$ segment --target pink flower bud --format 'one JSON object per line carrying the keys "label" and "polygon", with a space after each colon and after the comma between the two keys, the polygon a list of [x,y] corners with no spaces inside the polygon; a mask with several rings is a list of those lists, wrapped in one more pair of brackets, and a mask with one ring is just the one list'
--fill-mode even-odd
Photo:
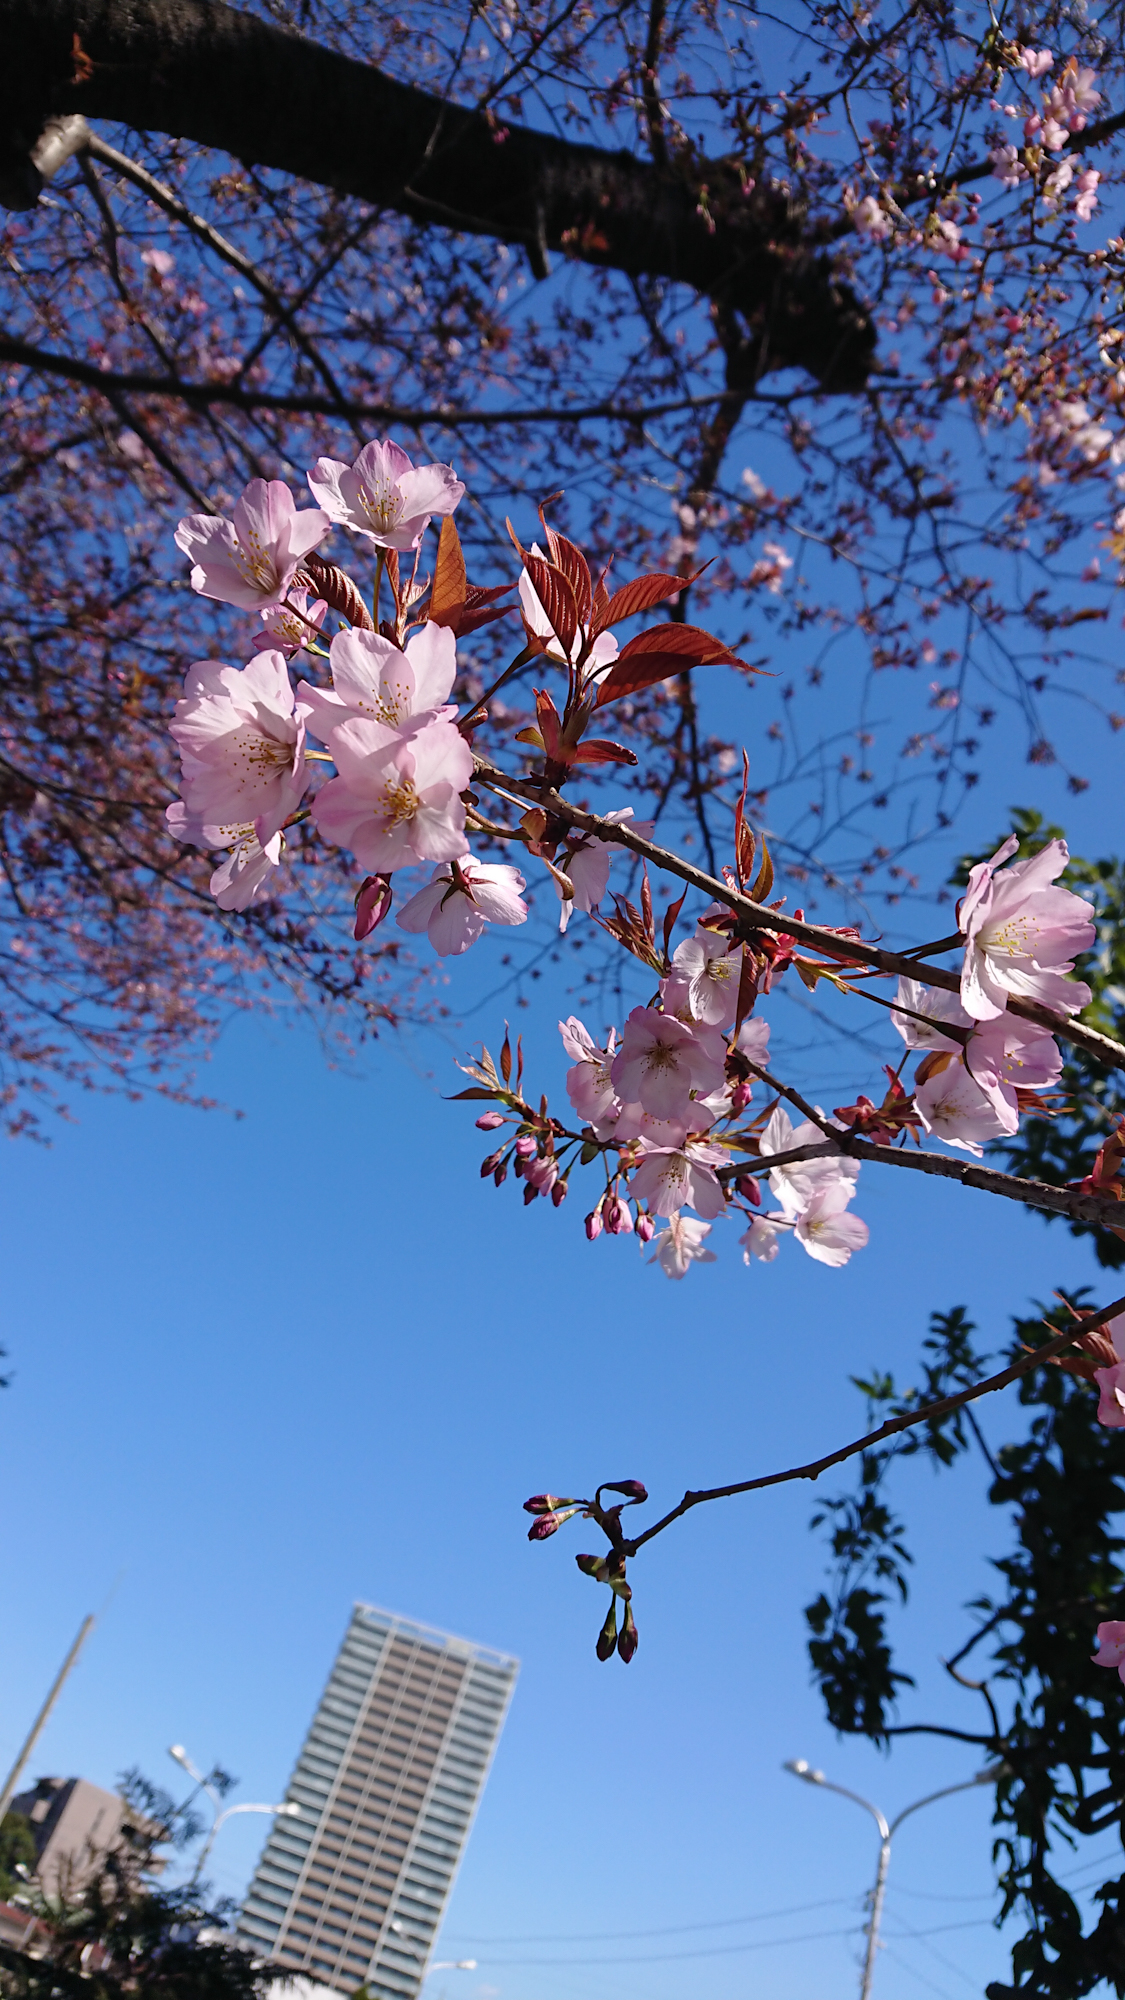
{"label": "pink flower bud", "polygon": [[616,1620],[616,1600],[612,1597],[608,1613],[596,1643],[596,1653],[599,1660],[604,1662],[611,1657],[618,1643]]}
{"label": "pink flower bud", "polygon": [[732,1115],[737,1116],[744,1110],[751,1100],[753,1092],[751,1083],[747,1080],[737,1084],[731,1094],[731,1105]]}
{"label": "pink flower bud", "polygon": [[523,1135],[516,1139],[515,1148],[516,1154],[522,1159],[529,1159],[537,1152],[537,1144],[535,1139],[529,1135]]}
{"label": "pink flower bud", "polygon": [[494,1130],[505,1122],[503,1114],[496,1110],[484,1112],[475,1122],[477,1129],[484,1131]]}
{"label": "pink flower bud", "polygon": [[738,1193],[748,1200],[753,1207],[760,1207],[762,1198],[759,1180],[753,1175],[744,1175],[739,1177],[736,1185]]}
{"label": "pink flower bud", "polygon": [[505,1164],[501,1164],[496,1167],[493,1177],[495,1186],[498,1188],[503,1185],[507,1177],[508,1169]]}
{"label": "pink flower bud", "polygon": [[641,1481],[635,1480],[626,1480],[618,1483],[606,1483],[604,1489],[622,1494],[627,1498],[639,1504],[649,1499],[647,1489]]}
{"label": "pink flower bud", "polygon": [[556,1532],[562,1523],[562,1517],[553,1511],[540,1515],[528,1532],[528,1539],[532,1541],[547,1538]]}
{"label": "pink flower bud", "polygon": [[623,1662],[627,1665],[636,1654],[639,1641],[631,1604],[627,1604],[623,1628],[617,1640],[617,1650]]}
{"label": "pink flower bud", "polygon": [[528,1182],[524,1191],[524,1205],[527,1206],[538,1197],[540,1190],[533,1182]]}
{"label": "pink flower bud", "polygon": [[531,1514],[538,1515],[552,1512],[559,1507],[570,1503],[548,1493],[533,1496],[523,1503],[523,1509]]}
{"label": "pink flower bud", "polygon": [[592,1242],[602,1233],[603,1224],[600,1206],[588,1214],[585,1219],[585,1232],[588,1240]]}
{"label": "pink flower bud", "polygon": [[615,1196],[606,1201],[604,1213],[605,1227],[608,1232],[615,1235],[619,1233],[632,1233],[634,1226],[632,1215],[627,1203]]}
{"label": "pink flower bud", "polygon": [[636,1232],[641,1243],[648,1243],[655,1234],[655,1225],[651,1217],[647,1213],[643,1213],[638,1216],[636,1224]]}
{"label": "pink flower bud", "polygon": [[385,875],[374,875],[366,878],[357,893],[354,935],[357,941],[362,940],[382,922],[392,908],[393,894],[389,878]]}
{"label": "pink flower bud", "polygon": [[480,1170],[481,1179],[486,1178],[495,1172],[502,1157],[502,1148],[489,1156],[482,1162]]}
{"label": "pink flower bud", "polygon": [[568,1190],[566,1179],[557,1179],[551,1189],[551,1199],[553,1204],[557,1209],[565,1198]]}

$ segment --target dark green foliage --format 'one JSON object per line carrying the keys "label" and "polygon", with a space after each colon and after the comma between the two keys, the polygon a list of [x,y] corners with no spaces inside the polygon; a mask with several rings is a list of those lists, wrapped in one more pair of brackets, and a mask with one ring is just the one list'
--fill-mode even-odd
{"label": "dark green foliage", "polygon": [[[833,1531],[835,1598],[822,1596],[810,1609],[810,1656],[833,1724],[884,1743],[902,1730],[961,1735],[1000,1763],[994,1815],[1001,1916],[1019,1909],[1028,1925],[1012,1951],[1013,1983],[989,1986],[988,1999],[1077,2000],[1105,1981],[1119,1997],[1125,1993],[1125,1881],[1110,1880],[1095,1894],[1101,1915],[1084,1933],[1082,1913],[1057,1875],[1072,1871],[1081,1842],[1120,1824],[1125,1798],[1125,1690],[1117,1675],[1091,1663],[1098,1623],[1125,1615],[1125,1486],[1125,1436],[1097,1425],[1094,1385],[1058,1367],[1046,1366],[1022,1378],[1017,1395],[1027,1418],[1018,1438],[991,1456],[969,1411],[938,1426],[943,1436],[917,1441],[936,1465],[947,1465],[974,1445],[989,1480],[989,1499],[1010,1521],[1009,1546],[994,1563],[1002,1588],[970,1605],[975,1628],[948,1665],[981,1708],[963,1732],[912,1720],[902,1725],[889,1719],[895,1692],[907,1679],[896,1671],[881,1613],[866,1621],[862,1598],[851,1617],[857,1551],[866,1575],[891,1575],[906,1596],[904,1529],[875,1491],[867,1463],[861,1465],[858,1493],[832,1503],[827,1516],[850,1532]],[[933,1318],[926,1369],[929,1388],[939,1393],[966,1374],[978,1380],[986,1367],[972,1352],[970,1326],[961,1310]],[[1070,1316],[1063,1310],[1016,1323],[1012,1356],[1043,1341]],[[885,1415],[907,1403],[886,1379],[860,1386]],[[894,1447],[886,1452],[878,1481],[888,1472]],[[972,1680],[960,1669],[973,1653]]]}
{"label": "dark green foliage", "polygon": [[[1125,1113],[1125,1073],[1108,1068],[1081,1050],[1064,1047],[1065,1061],[1059,1088],[1074,1108],[1055,1118],[1024,1116],[1017,1135],[990,1148],[1012,1173],[1061,1186],[1082,1179],[1116,1119]],[[1092,862],[1074,856],[1059,882],[1094,903],[1097,913],[1095,946],[1076,962],[1076,975],[1091,987],[1094,999],[1081,1017],[1085,1023],[1118,1040],[1125,1038],[1125,864],[1113,858]],[[1036,853],[1063,831],[1032,810],[1014,809],[1011,830],[1020,836],[1020,858]],[[1125,1242],[1108,1231],[1075,1221],[1068,1224],[1072,1234],[1093,1236],[1095,1256],[1104,1267],[1115,1269],[1125,1266]],[[954,881],[962,885],[976,856],[965,859]]]}
{"label": "dark green foliage", "polygon": [[25,1887],[22,1878],[14,1872],[19,1863],[33,1870],[38,1856],[30,1824],[24,1815],[8,1811],[0,1824],[0,1899],[6,1899]]}

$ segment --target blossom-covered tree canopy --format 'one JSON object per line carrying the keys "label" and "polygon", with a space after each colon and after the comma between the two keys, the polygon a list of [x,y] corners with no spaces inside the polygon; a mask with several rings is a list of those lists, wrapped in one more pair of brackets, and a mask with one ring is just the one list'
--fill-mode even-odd
{"label": "blossom-covered tree canopy", "polygon": [[[557,9],[528,0],[393,9],[339,0],[233,7],[190,0],[4,0],[0,14],[19,77],[0,162],[4,220],[4,362],[3,1055],[9,1117],[27,1120],[60,1076],[174,1087],[183,1062],[228,1005],[294,995],[363,1031],[419,1005],[413,946],[385,929],[357,953],[349,919],[360,853],[292,827],[284,881],[256,819],[165,813],[175,785],[162,723],[192,660],[292,653],[307,628],[350,631],[351,660],[317,696],[353,700],[367,609],[347,602],[340,538],[407,563],[456,506],[473,583],[462,609],[458,695],[471,701],[502,661],[513,599],[536,639],[551,622],[532,569],[512,562],[504,515],[540,561],[534,506],[562,487],[551,512],[618,581],[654,569],[691,582],[656,613],[719,634],[705,683],[683,635],[657,632],[678,671],[633,685],[615,709],[616,741],[633,755],[607,808],[685,835],[714,876],[750,747],[749,817],[768,830],[782,889],[850,919],[935,890],[924,847],[987,772],[1000,733],[1042,770],[1080,789],[1093,730],[1118,728],[1108,613],[1123,551],[1120,122],[1125,95],[1119,14],[1046,5],[1006,27],[986,8],[797,6],[781,22],[695,0]],[[606,856],[575,828],[563,916],[596,906]],[[527,669],[492,703],[477,744],[515,719],[543,734]],[[368,771],[367,854],[378,853],[378,761],[360,697],[351,767]],[[609,676],[624,634],[577,624],[564,647],[591,642]],[[988,914],[981,908],[978,994],[996,1005]],[[206,893],[218,828],[225,837],[222,897]],[[605,789],[587,744],[583,772],[591,799]],[[260,621],[258,641],[244,640],[234,610]],[[166,530],[181,515],[185,574]]]}

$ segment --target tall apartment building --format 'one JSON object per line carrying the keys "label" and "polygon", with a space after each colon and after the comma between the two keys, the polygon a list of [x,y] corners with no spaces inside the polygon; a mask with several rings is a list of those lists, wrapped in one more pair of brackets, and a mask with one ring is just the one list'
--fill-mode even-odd
{"label": "tall apartment building", "polygon": [[300,1974],[349,1994],[362,1984],[378,2000],[413,2000],[418,1993],[514,1688],[517,1660],[366,1605],[356,1606],[284,1799],[300,1808],[300,1816],[275,1819],[241,1913],[239,1937],[284,1973]]}

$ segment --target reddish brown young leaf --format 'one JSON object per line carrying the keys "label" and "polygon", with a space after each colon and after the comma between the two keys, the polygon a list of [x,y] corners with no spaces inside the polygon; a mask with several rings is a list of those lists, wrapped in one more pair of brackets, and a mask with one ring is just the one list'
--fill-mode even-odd
{"label": "reddish brown young leaf", "polygon": [[631,638],[599,687],[596,706],[601,707],[611,700],[640,691],[672,675],[697,665],[720,664],[739,666],[752,673],[759,670],[739,658],[722,642],[699,628],[669,622]]}
{"label": "reddish brown young leaf", "polygon": [[673,597],[696,580],[708,565],[686,576],[677,576],[666,573],[651,573],[637,578],[615,591],[594,619],[595,634],[630,616],[649,609]]}
{"label": "reddish brown young leaf", "polygon": [[355,627],[366,630],[373,630],[373,621],[358,587],[342,569],[325,561],[313,552],[302,558],[301,570],[308,579],[315,593],[333,610]]}
{"label": "reddish brown young leaf", "polygon": [[442,521],[433,581],[427,615],[429,620],[457,632],[460,628],[468,591],[466,569],[458,532],[452,516],[448,515]]}
{"label": "reddish brown young leaf", "polygon": [[743,749],[743,780],[741,793],[736,805],[734,831],[735,865],[740,889],[744,889],[753,867],[756,848],[756,840],[753,830],[747,823],[745,817],[745,804],[748,787],[748,755]]}
{"label": "reddish brown young leaf", "polygon": [[688,891],[686,885],[677,902],[669,904],[664,914],[663,923],[663,939],[665,962],[669,963],[670,951],[670,944],[675,925],[682,910]]}
{"label": "reddish brown young leaf", "polygon": [[763,904],[770,894],[774,883],[774,870],[764,833],[761,842],[762,857],[758,875],[749,892],[751,899]]}
{"label": "reddish brown young leaf", "polygon": [[573,649],[578,630],[579,620],[574,591],[568,579],[560,569],[543,559],[530,554],[525,554],[524,561],[529,578],[564,653],[569,658]]}
{"label": "reddish brown young leaf", "polygon": [[607,739],[589,739],[581,743],[569,760],[574,765],[586,764],[593,765],[616,764],[636,766],[638,762],[636,755],[624,746]]}
{"label": "reddish brown young leaf", "polygon": [[655,942],[655,929],[652,894],[647,862],[642,862],[641,911],[645,934],[650,944]]}
{"label": "reddish brown young leaf", "polygon": [[558,759],[560,752],[560,719],[554,703],[549,693],[542,690],[534,690],[537,719],[546,754],[553,759]]}
{"label": "reddish brown young leaf", "polygon": [[573,590],[579,622],[586,626],[590,621],[593,599],[592,579],[588,564],[582,552],[567,538],[559,534],[544,523],[552,562],[566,577]]}

